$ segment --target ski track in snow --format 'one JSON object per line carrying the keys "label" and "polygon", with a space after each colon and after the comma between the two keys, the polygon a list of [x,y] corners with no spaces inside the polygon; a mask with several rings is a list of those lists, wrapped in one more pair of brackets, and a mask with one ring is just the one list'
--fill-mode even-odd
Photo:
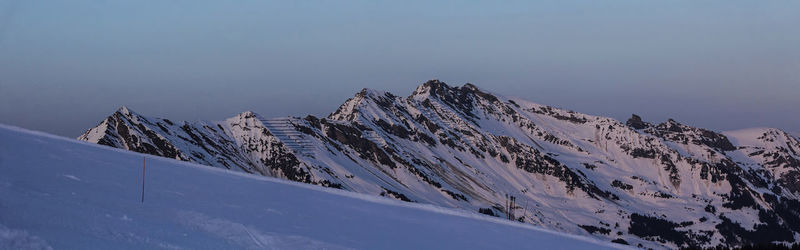
{"label": "ski track in snow", "polygon": [[218,218],[213,218],[201,213],[189,211],[184,211],[179,213],[178,217],[181,223],[208,233],[215,237],[219,237],[234,244],[239,247],[247,249],[286,249],[290,248],[301,249],[353,249],[319,241],[302,236],[288,235],[284,235],[262,232],[257,229],[238,223]]}
{"label": "ski track in snow", "polygon": [[73,175],[64,174],[63,176],[70,179],[77,181],[81,181],[81,179]]}

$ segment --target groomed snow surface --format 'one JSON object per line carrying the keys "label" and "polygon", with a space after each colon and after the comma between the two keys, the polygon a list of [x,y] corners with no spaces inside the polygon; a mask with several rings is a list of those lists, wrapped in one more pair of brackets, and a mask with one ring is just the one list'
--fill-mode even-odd
{"label": "groomed snow surface", "polygon": [[[582,237],[561,234],[522,224],[464,211],[450,210],[428,205],[409,203],[234,172],[162,158],[147,156],[8,126],[0,125],[0,249],[213,249],[601,249],[623,247]],[[147,158],[145,202],[141,204],[142,158]]]}

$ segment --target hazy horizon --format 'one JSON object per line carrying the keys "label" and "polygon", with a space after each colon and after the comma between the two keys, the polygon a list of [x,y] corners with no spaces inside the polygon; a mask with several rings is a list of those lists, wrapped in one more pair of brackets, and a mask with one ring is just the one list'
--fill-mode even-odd
{"label": "hazy horizon", "polygon": [[697,1],[651,2],[627,1],[559,1],[490,3],[437,1],[297,2],[247,1],[233,3],[209,1],[155,1],[133,2],[90,1],[26,1],[0,0],[0,122],[75,138],[124,105],[144,115],[179,120],[222,120],[249,109],[266,117],[315,115],[325,116],[364,87],[406,96],[426,80],[437,78],[455,87],[469,82],[492,92],[592,115],[606,116],[625,121],[633,112],[656,124],[671,118],[689,125],[721,131],[757,127],[773,127],[800,133],[800,61],[799,2]]}

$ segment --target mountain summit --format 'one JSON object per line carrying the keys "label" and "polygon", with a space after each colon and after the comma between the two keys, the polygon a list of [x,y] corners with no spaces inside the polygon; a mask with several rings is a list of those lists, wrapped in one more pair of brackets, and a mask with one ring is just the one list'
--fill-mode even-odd
{"label": "mountain summit", "polygon": [[800,237],[800,139],[778,129],[764,128],[720,133],[679,123],[673,120],[657,124],[646,122],[636,114],[625,123],[610,118],[583,114],[495,94],[470,84],[454,87],[436,79],[420,85],[409,97],[400,97],[387,92],[365,89],[349,99],[328,117],[296,117],[264,118],[252,112],[245,112],[220,122],[174,122],[166,119],[141,116],[123,107],[77,139],[119,148],[250,173],[409,201],[462,209],[511,219],[573,234],[588,235],[622,244],[647,247],[733,246],[773,242],[796,242]]}

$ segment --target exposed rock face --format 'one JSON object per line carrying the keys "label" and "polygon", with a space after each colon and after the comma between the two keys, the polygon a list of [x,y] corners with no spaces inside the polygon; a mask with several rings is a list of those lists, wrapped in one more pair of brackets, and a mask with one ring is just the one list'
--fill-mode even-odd
{"label": "exposed rock face", "polygon": [[643,129],[647,127],[647,123],[646,125],[642,120],[641,117],[635,114],[632,114],[631,118],[628,119],[626,123],[626,125],[627,125],[635,129]]}
{"label": "exposed rock face", "polygon": [[507,216],[506,195],[516,196],[515,220],[575,234],[589,234],[604,240],[648,247],[728,246],[769,242],[794,242],[800,238],[800,201],[800,139],[777,129],[758,129],[720,133],[669,121],[654,125],[634,115],[625,124],[610,118],[587,115],[493,94],[470,84],[455,88],[436,79],[420,85],[408,98],[369,89],[362,90],[327,117],[283,118],[266,119],[252,112],[246,112],[220,122],[173,122],[166,119],[143,117],[123,107],[78,139],[119,148],[240,171],[404,200],[465,209],[497,216]]}

